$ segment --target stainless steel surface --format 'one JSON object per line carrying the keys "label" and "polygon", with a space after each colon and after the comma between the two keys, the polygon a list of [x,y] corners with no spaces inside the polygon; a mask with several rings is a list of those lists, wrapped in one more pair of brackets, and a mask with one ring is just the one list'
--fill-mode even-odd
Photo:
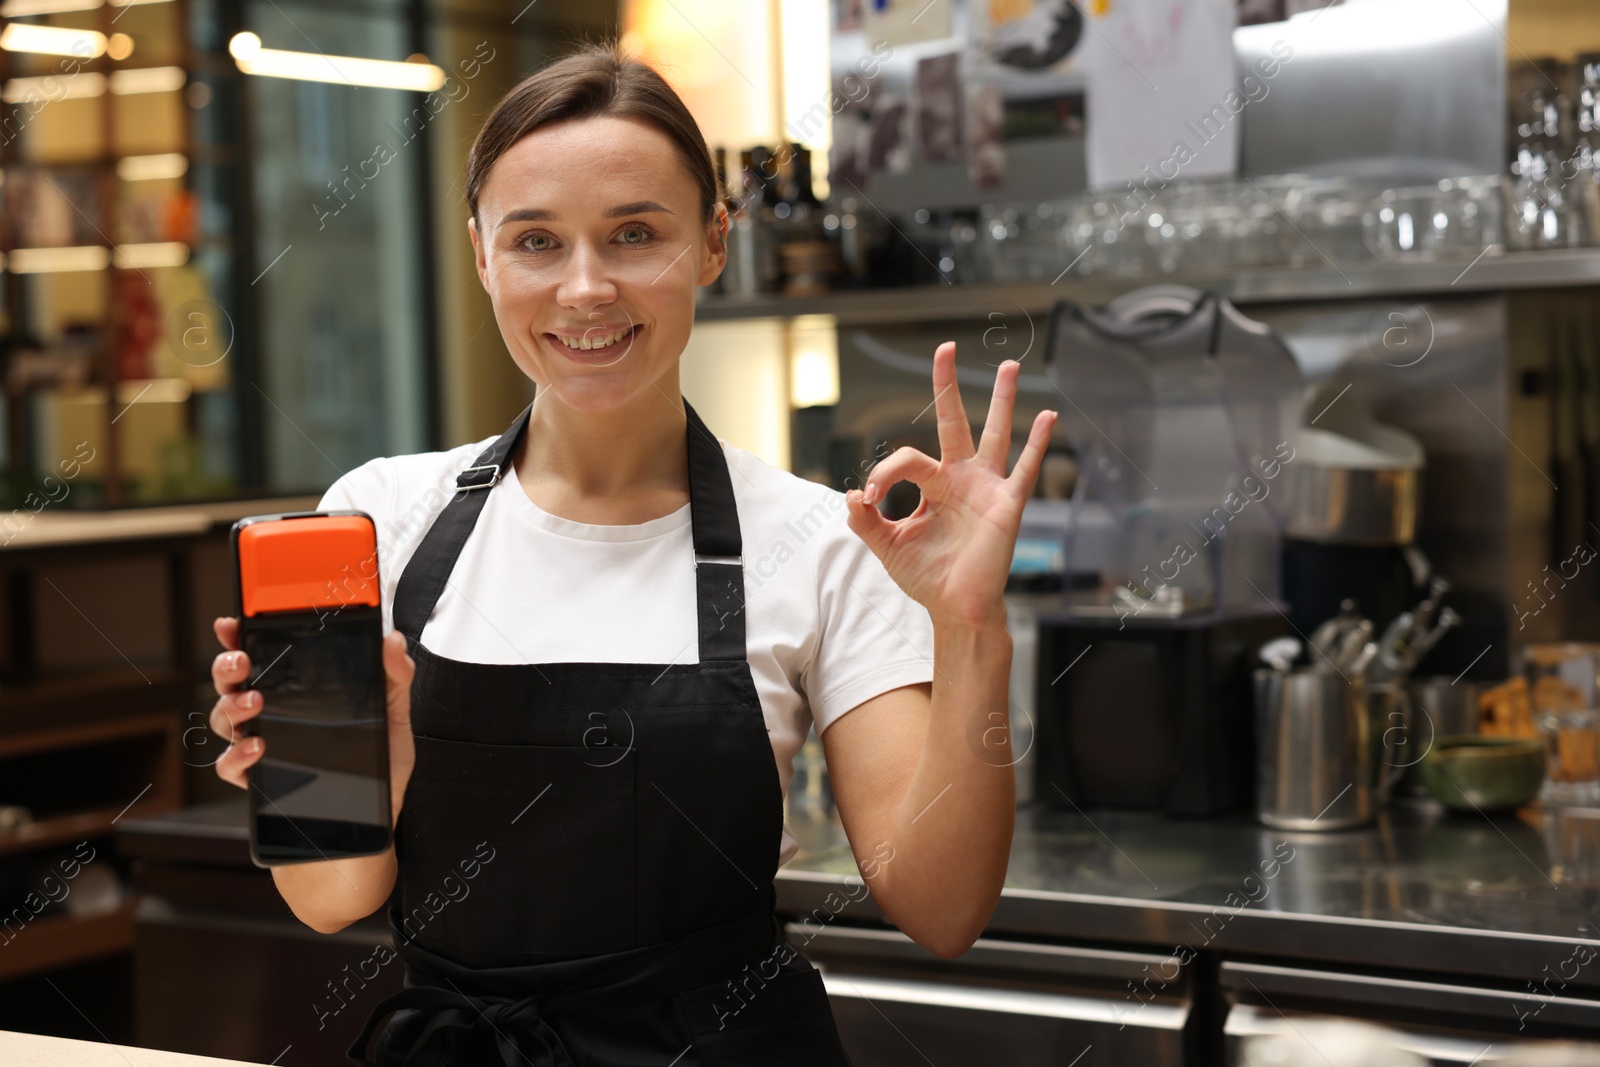
{"label": "stainless steel surface", "polygon": [[1544,995],[1531,1005],[1527,992],[1379,976],[1225,960],[1220,969],[1223,985],[1244,995],[1253,990],[1273,999],[1332,1002],[1375,1009],[1397,1009],[1410,1013],[1440,1012],[1472,1019],[1516,1023],[1516,1007],[1525,1012],[1541,1003],[1540,1022],[1586,1027],[1600,1031],[1600,1001]]}
{"label": "stainless steel surface", "polygon": [[[1409,703],[1401,688],[1383,683],[1369,683],[1327,667],[1287,672],[1260,670],[1255,671],[1256,737],[1258,759],[1257,816],[1266,826],[1301,831],[1331,831],[1359,826],[1371,821],[1403,769],[1393,761],[1394,747],[1409,719]],[[1390,732],[1390,722],[1378,716],[1372,694],[1384,694],[1395,701],[1402,726],[1399,735]]]}
{"label": "stainless steel surface", "polygon": [[1471,5],[1452,0],[1350,0],[1288,20],[1243,28],[1235,32],[1235,50],[1244,71],[1286,45],[1294,51],[1266,98],[1251,105],[1242,129],[1242,170],[1251,175],[1303,172],[1349,176],[1409,176],[1428,181],[1457,175],[1499,173],[1505,164],[1503,123],[1484,119],[1504,113],[1507,0],[1479,0]]}
{"label": "stainless steel surface", "polygon": [[1326,543],[1381,546],[1411,544],[1417,531],[1420,482],[1418,469],[1361,469],[1321,467],[1307,464],[1297,469],[1297,476],[1291,483],[1287,534],[1298,539]]}
{"label": "stainless steel surface", "polygon": [[1038,316],[1039,327],[1054,302],[1064,296],[1083,303],[1104,303],[1149,284],[1170,282],[1218,292],[1255,317],[1258,313],[1248,305],[1316,300],[1379,299],[1600,285],[1600,249],[1562,249],[1485,255],[1478,263],[1320,263],[1316,267],[1254,271],[1239,269],[1128,277],[1063,278],[1059,283],[947,284],[839,292],[813,297],[707,297],[698,302],[695,314],[703,321],[819,314],[835,315],[841,325],[900,324],[969,319],[985,320],[992,312]]}
{"label": "stainless steel surface", "polygon": [[[1253,1067],[1246,1058],[1247,1042],[1276,1036],[1288,1038],[1289,1048],[1298,1045],[1305,1059],[1281,1061],[1278,1067],[1345,1067],[1326,1063],[1318,1057],[1314,1046],[1306,1046],[1307,1032],[1321,1038],[1318,1024],[1342,1020],[1297,1012],[1288,1014],[1251,1004],[1237,1004],[1230,1009],[1225,1024],[1227,1067]],[[1484,1061],[1485,1046],[1494,1043],[1467,1036],[1395,1030],[1388,1027],[1399,1048],[1412,1055],[1423,1055],[1429,1065],[1469,1067],[1479,1063],[1501,1064],[1502,1060]],[[1380,1067],[1380,1061],[1364,1067]]]}
{"label": "stainless steel surface", "polygon": [[[857,1067],[916,1063],[919,1049],[942,1067],[987,1067],[998,1062],[1013,1067],[1057,1067],[1068,1062],[1119,1067],[1127,1063],[1182,1065],[1191,1024],[1192,980],[1164,955],[981,939],[957,960],[938,959],[898,931],[858,929],[826,923],[813,915],[787,926],[788,937],[821,971],[846,1048]],[[1164,988],[1149,990],[1137,1003],[1129,1000],[1126,991],[1150,980],[1150,975],[1165,975]]]}
{"label": "stainless steel surface", "polygon": [[[1506,0],[1476,0],[1476,6],[1453,0],[1357,0],[1338,6],[1323,4],[1293,20],[1240,28],[1233,35],[1240,75],[1256,70],[1256,61],[1287,44],[1294,52],[1271,81],[1244,84],[1251,97],[1241,125],[1241,173],[1252,177],[1298,171],[1424,178],[1500,172],[1505,162],[1502,124],[1481,119],[1504,111]],[[878,208],[891,214],[917,208],[958,207],[996,201],[1019,203],[1075,194],[1087,186],[1083,138],[1061,133],[1007,140],[1006,183],[998,190],[976,188],[965,161],[916,165],[904,174],[875,173],[862,191]],[[830,41],[831,84],[870,107],[887,98],[910,99],[919,59],[962,49],[963,79],[969,87],[998,83],[1006,97],[1041,99],[1082,91],[1088,86],[1080,63],[1050,74],[1007,71],[992,63],[977,71],[966,48],[974,13],[973,0],[945,0],[954,38],[895,45],[887,51],[863,30],[832,33]],[[806,139],[827,108],[826,100],[790,125],[789,136]],[[1214,121],[1206,106],[1215,103],[1225,125],[1231,118],[1216,100],[1195,104],[1196,121]],[[1127,47],[1162,48],[1158,38]],[[1077,57],[1095,31],[1081,33]]]}
{"label": "stainless steel surface", "polygon": [[[959,967],[999,970],[1042,977],[1108,982],[1120,988],[1125,982],[1145,977],[1149,969],[1163,963],[1167,958],[1158,954],[998,940],[980,938],[960,959]],[[795,943],[803,942],[808,956],[839,965],[881,965],[887,961],[938,970],[949,966],[899,931],[820,925],[811,919],[788,924],[787,932]],[[1176,991],[1186,990],[1186,984],[1171,983]]]}
{"label": "stainless steel surface", "polygon": [[1443,735],[1475,734],[1479,732],[1480,714],[1478,705],[1479,687],[1477,683],[1445,676],[1411,678],[1407,683],[1413,699],[1415,710],[1415,724],[1413,732],[1420,738]]}
{"label": "stainless steel surface", "polygon": [[[1311,965],[1487,979],[1521,990],[1580,949],[1600,953],[1600,934],[1589,926],[1600,881],[1600,809],[1529,810],[1522,818],[1449,815],[1431,801],[1401,801],[1380,813],[1374,826],[1335,834],[1302,834],[1264,829],[1249,817],[1179,821],[1151,813],[1019,811],[1005,887],[985,936],[1119,944],[1171,952],[1181,948]],[[778,872],[779,910],[787,915],[833,915],[854,925],[886,921],[870,894],[865,894],[841,828],[834,827]],[[1600,965],[1568,973],[1564,996],[1600,998]]]}
{"label": "stainless steel surface", "polygon": [[1543,993],[1532,995],[1525,989],[1511,990],[1364,974],[1224,960],[1218,976],[1231,1007],[1225,1027],[1232,1064],[1243,1037],[1306,1030],[1314,1019],[1382,1023],[1395,1047],[1424,1057],[1431,1066],[1521,1062],[1518,1054],[1568,1044],[1557,1037],[1585,1034],[1590,1058],[1576,1062],[1600,1062],[1600,1001]]}

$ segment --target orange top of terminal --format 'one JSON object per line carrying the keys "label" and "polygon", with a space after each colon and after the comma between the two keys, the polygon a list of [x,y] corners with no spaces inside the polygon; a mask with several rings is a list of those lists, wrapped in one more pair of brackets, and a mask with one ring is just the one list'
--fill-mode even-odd
{"label": "orange top of terminal", "polygon": [[327,516],[264,521],[248,524],[239,531],[237,544],[244,615],[253,616],[266,612],[305,610],[330,607],[380,606],[375,529],[369,519],[359,516]]}

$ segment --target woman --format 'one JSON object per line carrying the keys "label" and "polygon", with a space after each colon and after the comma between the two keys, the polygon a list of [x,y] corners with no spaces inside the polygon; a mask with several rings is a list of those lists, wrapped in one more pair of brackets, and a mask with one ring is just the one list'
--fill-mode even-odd
{"label": "woman", "polygon": [[[876,903],[909,936],[942,958],[962,954],[982,931],[1003,884],[1016,801],[1002,725],[1011,653],[1001,596],[1019,525],[1056,413],[1041,413],[1010,476],[1005,475],[1018,364],[1000,365],[987,424],[975,449],[947,342],[935,352],[933,379],[941,458],[901,448],[843,497],[718,441],[679,394],[678,363],[692,326],[696,291],[724,268],[728,220],[703,138],[681,101],[651,69],[602,46],[562,59],[516,85],[490,114],[470,153],[466,190],[476,265],[511,357],[537,385],[537,399],[502,436],[445,452],[377,459],[339,479],[320,506],[368,511],[379,527],[396,848],[380,856],[276,867],[272,877],[293,912],[316,931],[333,932],[387,905],[408,987],[376,1007],[350,1058],[377,1065],[847,1064],[818,973],[787,944],[774,916],[773,874],[796,850],[781,821],[793,754],[816,722],[843,824]],[[263,706],[241,651],[217,656],[212,728],[232,742],[216,771],[241,789],[263,745],[235,731]],[[918,484],[924,500],[912,516],[892,523],[873,506],[900,479]],[[237,650],[236,620],[217,620],[218,640]]]}

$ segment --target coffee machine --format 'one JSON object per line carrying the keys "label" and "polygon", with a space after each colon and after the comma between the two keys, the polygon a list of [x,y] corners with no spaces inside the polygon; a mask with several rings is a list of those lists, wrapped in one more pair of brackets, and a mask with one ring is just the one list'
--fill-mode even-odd
{"label": "coffee machine", "polygon": [[1341,601],[1352,599],[1362,614],[1379,621],[1393,618],[1414,605],[1431,576],[1431,565],[1415,542],[1420,510],[1420,479],[1424,464],[1423,448],[1413,435],[1375,420],[1362,387],[1330,380],[1310,392],[1305,407],[1306,426],[1301,432],[1281,554],[1282,592],[1295,627],[1304,635],[1340,611]]}

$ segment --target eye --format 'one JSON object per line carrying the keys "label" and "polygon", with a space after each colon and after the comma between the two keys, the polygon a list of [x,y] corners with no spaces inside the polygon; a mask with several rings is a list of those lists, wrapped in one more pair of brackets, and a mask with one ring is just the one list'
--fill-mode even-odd
{"label": "eye", "polygon": [[[535,252],[542,252],[551,250],[554,246],[554,240],[549,234],[533,233],[519,239],[518,246],[528,251]],[[545,242],[540,244],[537,242]]]}
{"label": "eye", "polygon": [[[646,243],[653,237],[653,233],[649,228],[639,224],[632,224],[620,231],[619,236],[624,244],[639,245]],[[631,234],[636,239],[629,239]]]}

